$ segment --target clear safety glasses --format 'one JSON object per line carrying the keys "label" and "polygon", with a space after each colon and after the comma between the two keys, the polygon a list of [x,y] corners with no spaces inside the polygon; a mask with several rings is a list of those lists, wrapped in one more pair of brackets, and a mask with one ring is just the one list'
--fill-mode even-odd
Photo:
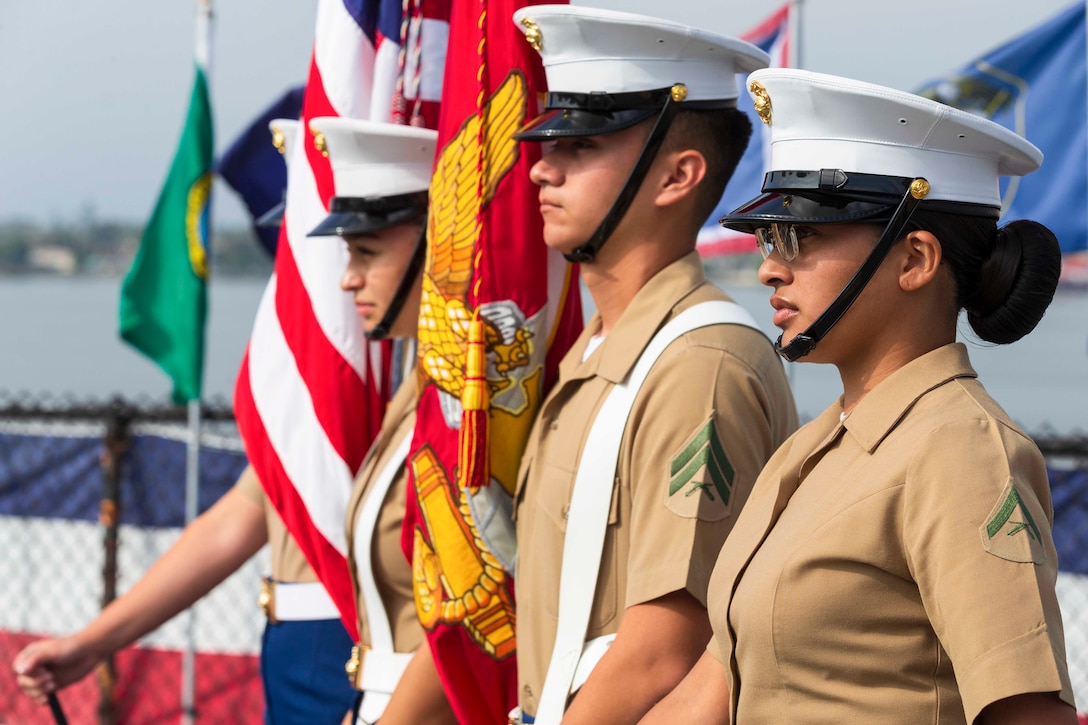
{"label": "clear safety glasses", "polygon": [[794,260],[799,252],[799,238],[796,225],[783,223],[772,223],[767,226],[761,226],[754,229],[754,233],[760,253],[765,260],[777,249],[783,261],[789,262]]}

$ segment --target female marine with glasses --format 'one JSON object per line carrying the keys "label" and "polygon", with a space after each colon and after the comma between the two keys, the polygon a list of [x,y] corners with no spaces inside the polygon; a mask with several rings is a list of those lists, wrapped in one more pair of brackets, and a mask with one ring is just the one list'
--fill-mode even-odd
{"label": "female marine with glasses", "polygon": [[1051,530],[1053,516],[1046,470],[1039,450],[983,388],[956,336],[960,309],[977,338],[999,344],[1014,342],[1034,329],[1054,295],[1061,257],[1055,235],[1035,221],[1015,221],[999,228],[999,177],[1029,174],[1042,162],[1042,154],[1024,139],[989,121],[909,94],[833,76],[781,69],[755,72],[748,86],[771,133],[772,158],[762,195],[721,219],[727,228],[754,234],[764,257],[759,280],[771,288],[779,352],[787,359],[836,365],[843,383],[843,397],[783,444],[766,466],[718,559],[707,597],[715,638],[688,677],[644,722],[759,723],[1076,723],[1055,583],[1058,568]]}

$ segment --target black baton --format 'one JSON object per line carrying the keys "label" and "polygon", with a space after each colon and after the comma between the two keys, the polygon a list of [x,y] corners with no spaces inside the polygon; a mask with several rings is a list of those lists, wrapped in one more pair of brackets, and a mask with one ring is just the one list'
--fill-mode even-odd
{"label": "black baton", "polygon": [[57,696],[56,692],[50,692],[47,696],[49,708],[57,725],[68,725],[68,722]]}

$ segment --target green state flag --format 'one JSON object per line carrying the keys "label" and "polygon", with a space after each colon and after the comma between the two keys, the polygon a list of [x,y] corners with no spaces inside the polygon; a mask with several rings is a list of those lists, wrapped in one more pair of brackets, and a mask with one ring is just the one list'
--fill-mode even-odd
{"label": "green state flag", "polygon": [[186,122],[178,149],[161,193],[141,239],[139,250],[122,285],[120,307],[120,333],[122,338],[154,361],[172,378],[174,403],[181,404],[201,398],[206,308],[206,284],[208,268],[209,209],[213,155],[213,132],[207,84],[203,68],[198,64]]}

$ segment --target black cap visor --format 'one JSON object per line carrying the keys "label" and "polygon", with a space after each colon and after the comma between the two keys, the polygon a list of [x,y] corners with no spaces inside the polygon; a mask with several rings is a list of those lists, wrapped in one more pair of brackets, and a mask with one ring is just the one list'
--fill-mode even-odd
{"label": "black cap visor", "polygon": [[420,217],[426,212],[428,192],[423,192],[386,197],[369,198],[333,197],[330,206],[330,214],[311,231],[308,236],[343,236],[374,232],[412,221]]}
{"label": "black cap visor", "polygon": [[887,221],[895,208],[895,204],[854,201],[840,197],[824,196],[813,198],[796,194],[785,194],[774,192],[763,194],[722,217],[719,222],[724,228],[751,234],[759,227],[772,223],[807,224],[874,222]]}
{"label": "black cap visor", "polygon": [[[888,221],[913,182],[914,178],[846,172],[838,169],[824,169],[815,171],[773,171],[766,174],[762,194],[720,218],[719,223],[725,228],[745,233],[754,233],[755,228],[772,223],[800,224],[877,223]],[[999,209],[982,205],[950,201],[935,201],[926,199],[920,203],[920,208],[961,214],[998,217]]]}
{"label": "black cap visor", "polygon": [[280,228],[285,209],[285,202],[281,202],[271,208],[255,220],[255,226],[258,228]]}
{"label": "black cap visor", "polygon": [[[594,92],[588,93],[554,91],[547,93],[546,112],[524,125],[514,136],[520,141],[545,141],[551,139],[608,134],[628,128],[659,114],[672,97],[674,86],[657,89],[617,93]],[[693,110],[736,108],[735,99],[716,99],[701,101],[684,101],[683,108]]]}
{"label": "black cap visor", "polygon": [[656,115],[658,109],[631,109],[603,112],[568,108],[551,110],[528,122],[515,134],[515,138],[521,141],[544,141],[561,138],[601,135],[616,132],[633,126]]}

